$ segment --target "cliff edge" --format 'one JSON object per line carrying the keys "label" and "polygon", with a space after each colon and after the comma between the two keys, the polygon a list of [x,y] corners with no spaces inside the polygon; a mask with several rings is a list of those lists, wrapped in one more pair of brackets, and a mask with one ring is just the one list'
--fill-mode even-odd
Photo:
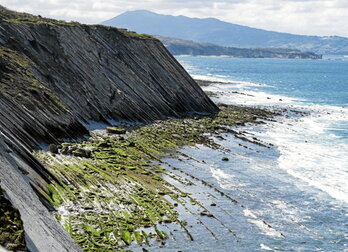
{"label": "cliff edge", "polygon": [[1,7],[0,12],[0,176],[1,186],[6,192],[5,197],[19,210],[24,227],[26,246],[31,251],[79,251],[80,249],[49,212],[50,204],[40,195],[41,191],[48,193],[46,184],[56,179],[31,153],[32,149],[37,149],[43,144],[58,143],[61,138],[74,138],[88,134],[87,126],[92,120],[108,124],[117,121],[149,122],[170,117],[183,117],[189,114],[214,114],[218,109],[163,45],[160,41],[149,36],[136,34],[113,28],[99,25],[89,26],[73,22],[69,23],[11,11]]}

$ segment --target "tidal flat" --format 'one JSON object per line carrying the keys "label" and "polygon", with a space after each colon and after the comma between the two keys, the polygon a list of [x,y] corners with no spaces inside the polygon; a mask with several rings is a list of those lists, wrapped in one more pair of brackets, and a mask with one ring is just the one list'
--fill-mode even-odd
{"label": "tidal flat", "polygon": [[[39,191],[56,209],[54,213],[57,219],[65,228],[84,251],[115,251],[125,249],[137,250],[158,248],[170,249],[175,247],[165,245],[174,239],[183,243],[193,241],[207,232],[212,236],[237,236],[230,227],[225,235],[224,220],[215,215],[215,209],[222,208],[213,201],[206,204],[207,199],[197,197],[195,190],[202,191],[204,195],[218,199],[222,198],[231,204],[239,204],[236,200],[225,194],[216,187],[203,180],[196,179],[193,174],[186,174],[184,169],[179,174],[180,167],[171,166],[164,158],[169,158],[180,161],[182,154],[179,149],[185,146],[203,146],[228,153],[219,142],[224,134],[231,134],[241,141],[240,148],[248,148],[243,142],[266,148],[271,147],[257,139],[248,137],[244,132],[234,130],[234,126],[242,126],[246,124],[263,124],[284,112],[282,111],[268,111],[263,109],[219,104],[220,112],[212,117],[200,117],[196,116],[186,119],[170,119],[157,121],[151,124],[136,126],[126,124],[91,132],[91,136],[81,143],[63,143],[55,148],[51,146],[51,152],[40,151],[35,154],[56,176],[59,181],[48,185],[46,190]],[[229,163],[229,158],[222,156],[221,161]],[[200,186],[196,185],[198,180]]]}

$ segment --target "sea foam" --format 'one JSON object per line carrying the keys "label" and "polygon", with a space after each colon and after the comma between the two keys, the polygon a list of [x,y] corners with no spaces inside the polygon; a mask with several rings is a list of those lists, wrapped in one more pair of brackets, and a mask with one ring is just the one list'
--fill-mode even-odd
{"label": "sea foam", "polygon": [[[281,155],[278,159],[278,164],[279,168],[286,171],[290,175],[295,177],[312,186],[325,192],[335,199],[347,203],[348,201],[348,167],[348,145],[344,138],[341,142],[340,140],[341,136],[329,131],[336,129],[335,125],[345,121],[348,117],[348,109],[335,106],[312,104],[300,99],[272,94],[260,91],[246,90],[239,90],[248,86],[248,83],[243,82],[239,85],[229,84],[214,84],[203,88],[207,91],[217,92],[218,96],[215,101],[230,104],[239,104],[258,106],[267,106],[271,105],[280,108],[310,112],[307,116],[296,118],[279,118],[279,122],[269,122],[266,130],[261,132],[251,132],[260,139],[276,145]],[[249,86],[259,85],[256,83]]]}

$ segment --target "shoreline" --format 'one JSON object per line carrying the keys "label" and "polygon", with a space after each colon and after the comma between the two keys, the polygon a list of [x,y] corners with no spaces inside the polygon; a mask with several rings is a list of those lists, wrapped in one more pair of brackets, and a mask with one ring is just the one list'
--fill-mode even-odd
{"label": "shoreline", "polygon": [[[49,195],[42,192],[44,197],[57,207],[56,217],[79,245],[85,250],[96,248],[113,249],[128,248],[136,245],[151,249],[155,244],[163,246],[170,237],[174,230],[180,229],[188,240],[193,240],[192,235],[186,223],[181,220],[184,211],[179,209],[185,209],[191,204],[202,207],[200,212],[191,216],[199,215],[203,218],[216,218],[200,202],[189,196],[193,192],[180,190],[177,183],[185,184],[184,179],[177,175],[169,175],[168,170],[163,168],[163,158],[175,157],[183,146],[194,146],[198,144],[215,149],[221,148],[212,138],[222,138],[223,133],[234,134],[240,141],[268,148],[272,147],[255,138],[249,138],[246,133],[233,130],[230,126],[242,126],[246,123],[261,124],[275,116],[280,115],[281,111],[267,111],[262,109],[237,106],[220,105],[221,112],[214,118],[209,117],[175,120],[157,121],[153,124],[145,125],[127,132],[112,134],[96,134],[89,139],[79,144],[73,143],[64,143],[58,147],[57,154],[42,151],[35,154],[58,178],[62,185],[55,183],[48,186]],[[225,195],[215,187],[206,183],[205,187],[219,193],[231,202],[236,203],[234,199]],[[240,148],[247,148],[242,143]],[[102,223],[97,215],[103,218]],[[171,229],[167,226],[176,226]],[[151,206],[155,202],[156,207]]]}
{"label": "shoreline", "polygon": [[[303,236],[315,243],[316,239],[304,224],[295,232],[299,222],[307,222],[305,216],[292,215],[294,206],[281,197],[288,195],[302,195],[298,198],[299,204],[303,201],[315,209],[323,208],[332,203],[325,193],[309,185],[304,184],[285,170],[279,169],[280,145],[263,137],[263,132],[271,127],[279,128],[292,127],[291,122],[297,123],[310,115],[308,111],[289,106],[263,106],[229,105],[219,104],[221,111],[216,117],[196,117],[184,119],[171,119],[128,128],[126,134],[107,134],[105,130],[95,131],[90,139],[80,143],[67,143],[62,146],[68,154],[37,153],[55,175],[60,173],[73,181],[68,187],[66,192],[55,185],[49,189],[52,195],[47,198],[54,203],[57,195],[61,195],[61,204],[55,216],[84,250],[95,249],[122,249],[136,251],[156,250],[167,251],[195,251],[204,249],[219,251],[223,251],[232,246],[241,251],[248,250],[268,250],[280,248],[272,244],[277,241],[289,249],[306,246],[296,242]],[[91,150],[92,154],[88,159],[81,157],[82,149]],[[334,210],[338,222],[342,220],[342,215]],[[235,92],[232,94],[246,96],[247,92]],[[278,219],[279,214],[286,216],[286,220]],[[206,87],[218,82],[205,82]],[[292,188],[291,193],[285,188]],[[330,248],[329,242],[325,247]],[[90,181],[86,185],[83,181]],[[291,239],[296,241],[287,243]]]}
{"label": "shoreline", "polygon": [[[249,178],[239,177],[249,169],[249,177],[253,177],[259,173],[257,166],[268,160],[274,162],[278,156],[278,146],[267,141],[255,133],[260,129],[288,124],[283,120],[292,119],[296,121],[310,114],[289,106],[240,106],[220,104],[221,112],[215,117],[197,117],[185,119],[170,119],[127,129],[126,134],[108,134],[104,131],[96,131],[90,139],[80,143],[66,143],[58,149],[64,148],[65,155],[41,152],[36,154],[54,174],[60,173],[73,181],[67,188],[51,187],[47,199],[59,206],[58,194],[62,200],[56,216],[83,249],[122,249],[138,251],[144,250],[199,250],[204,248],[209,250],[224,251],[232,245],[237,249],[268,250],[272,249],[272,240],[285,240],[297,234],[288,229],[297,225],[296,216],[292,216],[287,208],[288,204],[278,206],[274,198],[267,199],[265,194],[256,195],[265,189],[256,188],[265,183],[280,188],[293,186],[298,195],[309,194],[308,198],[320,196],[325,198],[324,202],[330,203],[323,193],[309,186],[300,190],[304,186],[286,172],[281,170],[273,170],[281,177],[279,185],[278,177],[273,178],[273,172],[259,182],[255,180],[246,184],[242,181]],[[258,201],[275,206],[278,212],[268,216],[274,209],[259,213],[250,203]],[[289,223],[280,228],[285,223],[273,218],[281,213],[289,217]],[[85,150],[90,150],[93,154],[88,158],[83,158]],[[298,235],[309,236],[304,228]],[[205,86],[222,82],[204,82]],[[236,172],[228,173],[230,164]],[[300,244],[290,243],[290,248],[294,248]],[[248,95],[241,92],[234,92],[235,95]],[[252,165],[246,160],[255,160]],[[235,181],[236,185],[231,185],[229,181]],[[85,185],[83,181],[93,181]],[[227,166],[227,171],[220,168]],[[254,242],[255,237],[261,241]],[[256,189],[253,193],[247,191]],[[279,197],[277,192],[273,197]]]}

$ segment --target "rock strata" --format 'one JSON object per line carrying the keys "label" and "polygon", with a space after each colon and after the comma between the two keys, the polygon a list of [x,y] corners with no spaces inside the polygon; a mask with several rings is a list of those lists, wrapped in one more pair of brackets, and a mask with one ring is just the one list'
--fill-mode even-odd
{"label": "rock strata", "polygon": [[59,144],[59,139],[80,137],[90,134],[85,126],[94,120],[106,124],[116,121],[134,121],[149,122],[170,117],[183,117],[189,114],[214,114],[218,109],[160,42],[153,38],[99,25],[89,26],[73,22],[69,23],[10,11],[0,6],[0,171],[1,187],[5,189],[9,199],[19,211],[23,222],[27,246],[32,251],[79,251],[80,249],[49,212],[53,207],[42,195],[50,193],[47,187],[52,181],[60,182],[32,154],[32,150],[51,144]]}

